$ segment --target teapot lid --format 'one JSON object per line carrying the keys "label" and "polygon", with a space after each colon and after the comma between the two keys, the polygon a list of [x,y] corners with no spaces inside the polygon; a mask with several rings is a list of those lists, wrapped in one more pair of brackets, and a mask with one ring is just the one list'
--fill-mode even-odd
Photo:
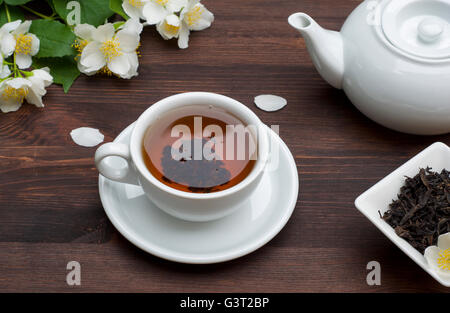
{"label": "teapot lid", "polygon": [[381,20],[382,28],[384,34],[393,45],[407,53],[423,58],[436,59],[450,58],[450,0],[392,0],[384,8]]}

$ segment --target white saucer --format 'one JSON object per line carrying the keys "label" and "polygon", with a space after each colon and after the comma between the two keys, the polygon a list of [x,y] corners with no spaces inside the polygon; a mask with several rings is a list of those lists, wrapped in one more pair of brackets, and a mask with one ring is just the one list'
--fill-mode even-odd
{"label": "white saucer", "polygon": [[[114,182],[99,174],[99,192],[103,206],[108,217],[120,233],[136,246],[154,255],[168,260],[185,263],[207,264],[231,260],[248,254],[263,246],[280,232],[290,217],[296,205],[298,194],[298,179],[297,168],[293,157],[286,145],[275,133],[271,132],[273,142],[278,144],[279,150],[279,165],[276,170],[267,170],[259,186],[245,207],[226,217],[216,221],[199,223],[180,220],[167,214],[162,211],[148,199],[141,188],[137,186]],[[127,143],[134,124],[125,129],[114,141]],[[121,161],[108,158],[109,163]]]}

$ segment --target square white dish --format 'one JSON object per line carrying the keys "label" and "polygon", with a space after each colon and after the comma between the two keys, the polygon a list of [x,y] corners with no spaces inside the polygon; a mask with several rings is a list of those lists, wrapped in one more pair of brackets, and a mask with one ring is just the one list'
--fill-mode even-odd
{"label": "square white dish", "polygon": [[407,241],[397,235],[392,227],[381,218],[378,211],[382,214],[387,211],[392,200],[397,199],[399,190],[404,184],[405,176],[413,177],[418,173],[420,168],[431,167],[433,171],[439,172],[443,169],[450,169],[450,147],[440,142],[436,142],[421,152],[391,173],[358,197],[355,201],[356,208],[364,215],[385,235],[407,255],[435,279],[444,286],[450,287],[450,279],[439,275],[431,269],[423,255],[409,244]]}

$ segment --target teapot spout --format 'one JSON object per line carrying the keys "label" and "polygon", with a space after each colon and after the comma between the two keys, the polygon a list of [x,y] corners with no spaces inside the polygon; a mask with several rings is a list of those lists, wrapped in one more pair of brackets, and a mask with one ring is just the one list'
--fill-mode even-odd
{"label": "teapot spout", "polygon": [[331,85],[336,88],[341,89],[344,73],[344,59],[343,40],[341,34],[335,31],[326,30],[316,23],[311,17],[304,13],[295,13],[290,16],[288,20],[289,24],[300,32],[305,40],[308,51],[316,68],[322,77]]}

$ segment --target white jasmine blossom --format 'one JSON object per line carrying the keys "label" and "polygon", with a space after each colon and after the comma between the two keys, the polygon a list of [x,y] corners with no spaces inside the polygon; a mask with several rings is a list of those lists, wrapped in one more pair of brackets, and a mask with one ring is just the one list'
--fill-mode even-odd
{"label": "white jasmine blossom", "polygon": [[180,12],[187,4],[187,0],[150,0],[142,7],[142,13],[144,18],[149,25],[153,25],[158,24],[164,21],[166,17],[172,14]]}
{"label": "white jasmine blossom", "polygon": [[32,57],[38,53],[40,45],[39,39],[33,34],[28,32],[32,21],[23,21],[19,20],[7,23],[0,28],[0,110],[5,113],[17,111],[25,100],[29,103],[39,107],[43,107],[42,98],[46,93],[46,88],[53,82],[53,78],[49,73],[49,68],[38,69],[31,71],[22,70],[30,67],[32,63]]}
{"label": "white jasmine blossom", "polygon": [[164,20],[157,25],[157,30],[164,39],[167,40],[174,38],[178,38],[180,33],[181,26],[181,22],[180,18],[176,15],[172,14],[167,16]]}
{"label": "white jasmine blossom", "polygon": [[180,16],[182,20],[179,38],[178,41],[178,46],[183,49],[188,48],[189,37],[190,31],[200,31],[210,27],[214,19],[214,15],[198,0],[189,0],[186,8],[182,11]]}
{"label": "white jasmine blossom", "polygon": [[183,20],[189,30],[194,31],[200,31],[210,27],[214,19],[214,15],[202,4],[201,4],[199,0],[189,0],[187,5],[184,9],[181,14]]}
{"label": "white jasmine blossom", "polygon": [[50,74],[49,68],[45,67],[45,68],[33,70],[31,73],[32,75],[26,77],[32,84],[30,88],[29,93],[26,99],[28,103],[36,105],[38,107],[44,107],[42,100],[42,98],[46,93],[46,87],[50,86],[53,82],[53,78]]}
{"label": "white jasmine blossom", "polygon": [[10,33],[14,36],[16,42],[15,47],[15,61],[17,65],[20,69],[24,69],[30,67],[32,63],[32,56],[36,55],[39,52],[40,42],[36,35],[28,32],[31,25],[31,21],[25,21]]}
{"label": "white jasmine blossom", "polygon": [[123,9],[128,16],[133,19],[145,19],[144,15],[143,14],[143,9],[145,5],[151,1],[152,0],[124,0],[122,5]]}
{"label": "white jasmine blossom", "polygon": [[113,24],[109,23],[100,26],[96,28],[78,25],[74,31],[81,40],[77,49],[81,52],[78,59],[80,71],[88,75],[92,75],[100,71],[114,74],[122,78],[127,79],[137,75],[138,61],[137,50],[140,40],[140,34],[142,31],[142,26],[137,19],[130,19],[121,27],[116,31]]}
{"label": "white jasmine blossom", "polygon": [[424,256],[431,268],[441,275],[446,277],[450,277],[450,232],[439,236],[438,239],[437,246],[431,246],[426,249],[424,253]]}
{"label": "white jasmine blossom", "polygon": [[32,84],[29,80],[19,77],[17,78],[10,78],[0,83],[0,108],[2,112],[6,113],[16,111],[20,108],[22,104],[24,99],[28,96],[29,90]]}
{"label": "white jasmine blossom", "polygon": [[35,70],[31,72],[26,72],[28,75],[24,78],[22,77],[8,78],[0,83],[0,110],[5,113],[9,112],[16,111],[20,108],[24,100],[31,104],[33,104],[38,107],[43,107],[42,98],[46,93],[46,88],[53,82],[53,78],[49,73],[49,68],[45,68],[41,69]]}
{"label": "white jasmine blossom", "polygon": [[183,8],[179,15],[171,14],[165,17],[157,26],[158,31],[164,39],[178,38],[178,44],[179,48],[184,49],[188,47],[190,31],[198,31],[203,30],[211,26],[211,25],[214,20],[214,15],[201,4],[199,0],[189,0]]}

